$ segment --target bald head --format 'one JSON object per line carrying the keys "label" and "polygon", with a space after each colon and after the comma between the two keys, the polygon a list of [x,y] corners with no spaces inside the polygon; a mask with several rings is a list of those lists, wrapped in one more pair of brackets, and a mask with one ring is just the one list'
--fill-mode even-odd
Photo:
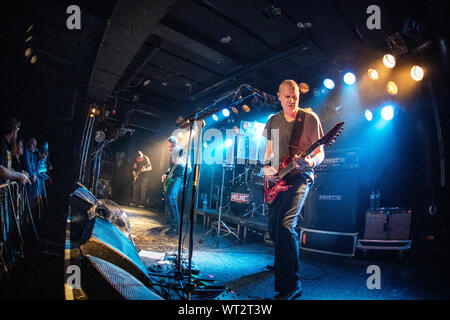
{"label": "bald head", "polygon": [[297,83],[293,80],[288,79],[283,81],[282,81],[279,86],[279,91],[280,93],[283,89],[284,88],[294,89],[295,91],[299,92],[299,87]]}

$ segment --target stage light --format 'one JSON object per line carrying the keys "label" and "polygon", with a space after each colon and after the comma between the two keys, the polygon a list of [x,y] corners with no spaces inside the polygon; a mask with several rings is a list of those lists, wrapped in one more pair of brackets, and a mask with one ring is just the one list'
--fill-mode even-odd
{"label": "stage light", "polygon": [[218,121],[219,120],[217,116],[218,115],[213,114],[215,115],[212,115],[212,119],[215,121]]}
{"label": "stage light", "polygon": [[32,53],[32,49],[31,48],[27,48],[25,51],[24,55],[26,56],[24,57],[29,57]]}
{"label": "stage light", "polygon": [[305,94],[309,92],[310,90],[309,85],[307,83],[303,83],[303,82],[299,84],[299,90],[301,94]]}
{"label": "stage light", "polygon": [[383,107],[381,113],[382,117],[384,120],[389,121],[393,119],[394,115],[394,110],[392,106],[390,105],[386,105],[388,106]]}
{"label": "stage light", "polygon": [[335,88],[335,84],[333,80],[329,79],[325,79],[323,82],[323,84],[327,89],[331,90]]}
{"label": "stage light", "polygon": [[230,115],[230,111],[228,109],[224,109],[223,108],[222,113],[225,117],[228,117]]}
{"label": "stage light", "polygon": [[233,112],[233,113],[238,114],[239,112],[237,108],[233,106],[231,109]]}
{"label": "stage light", "polygon": [[379,79],[379,75],[377,71],[377,70],[371,68],[369,69],[368,70],[368,74],[369,78],[373,80],[377,80]]}
{"label": "stage light", "polygon": [[394,81],[389,81],[386,86],[386,88],[389,94],[392,95],[397,95],[398,91],[398,87]]}
{"label": "stage light", "polygon": [[383,63],[385,67],[391,69],[395,67],[396,61],[394,56],[390,54],[385,54],[383,58]]}
{"label": "stage light", "polygon": [[344,76],[343,78],[344,82],[348,85],[352,85],[354,84],[356,80],[356,76],[352,73],[351,72],[347,72]]}
{"label": "stage light", "polygon": [[37,60],[37,56],[35,55],[33,55],[30,61],[31,64],[34,64]]}
{"label": "stage light", "polygon": [[416,65],[412,67],[410,73],[411,76],[414,81],[421,81],[423,79],[424,75],[424,70],[419,66]]}
{"label": "stage light", "polygon": [[249,113],[251,109],[250,108],[248,105],[243,105],[242,108],[244,111],[248,113],[248,111]]}
{"label": "stage light", "polygon": [[372,122],[373,116],[373,115],[371,111],[370,110],[366,110],[365,112],[365,116],[366,120],[370,122],[371,120]]}
{"label": "stage light", "polygon": [[225,142],[225,146],[227,147],[231,147],[233,143],[232,139],[227,139]]}

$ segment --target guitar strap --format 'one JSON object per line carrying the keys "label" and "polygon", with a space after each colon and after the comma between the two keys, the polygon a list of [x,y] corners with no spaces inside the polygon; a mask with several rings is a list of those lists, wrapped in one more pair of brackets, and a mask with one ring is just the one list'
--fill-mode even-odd
{"label": "guitar strap", "polygon": [[306,112],[301,109],[298,110],[296,117],[295,122],[293,126],[290,142],[289,147],[289,155],[292,156],[296,154],[298,150],[300,139],[302,135],[304,126]]}

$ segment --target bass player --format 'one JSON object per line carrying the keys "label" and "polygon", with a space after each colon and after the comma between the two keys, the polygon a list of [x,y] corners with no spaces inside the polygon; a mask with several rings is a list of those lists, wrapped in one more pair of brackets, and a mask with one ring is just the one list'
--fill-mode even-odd
{"label": "bass player", "polygon": [[170,218],[171,227],[167,232],[167,234],[174,234],[178,233],[180,218],[177,201],[178,194],[182,187],[183,181],[184,170],[186,166],[186,154],[183,153],[183,149],[179,146],[177,139],[173,136],[168,137],[168,146],[170,154],[170,167],[162,177],[164,193],[166,213]]}

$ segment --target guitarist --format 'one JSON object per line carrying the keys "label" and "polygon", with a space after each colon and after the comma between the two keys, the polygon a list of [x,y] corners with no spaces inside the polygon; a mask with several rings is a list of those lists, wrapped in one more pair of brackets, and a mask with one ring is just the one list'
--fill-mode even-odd
{"label": "guitarist", "polygon": [[149,184],[150,172],[152,170],[152,166],[150,160],[148,156],[144,155],[142,151],[137,151],[136,158],[133,165],[132,169],[133,177],[134,177],[133,184],[133,190],[132,201],[131,206],[137,205],[142,208],[144,207],[146,203],[148,184]]}
{"label": "guitarist", "polygon": [[[279,193],[277,197],[270,206],[270,216],[268,224],[269,234],[274,243],[275,249],[274,265],[275,291],[280,293],[273,299],[292,300],[300,296],[302,292],[299,270],[299,252],[298,235],[295,230],[299,215],[308,193],[310,187],[314,179],[314,168],[324,160],[324,153],[322,145],[314,151],[312,155],[303,159],[297,156],[293,157],[294,169],[285,178],[288,185],[293,185],[287,191]],[[267,139],[264,174],[272,182],[279,182],[277,174],[280,160],[289,154],[293,155],[302,153],[312,144],[323,136],[323,130],[318,116],[309,109],[299,109],[299,101],[300,97],[299,88],[296,82],[292,80],[284,80],[280,85],[277,95],[283,110],[270,118],[266,125],[264,133]]]}
{"label": "guitarist", "polygon": [[183,181],[184,170],[186,166],[186,154],[183,153],[183,149],[179,146],[177,139],[173,136],[168,137],[168,146],[170,154],[170,165],[168,170],[162,177],[162,181],[164,185],[165,193],[166,211],[167,215],[171,217],[170,220],[171,228],[166,232],[169,234],[177,234],[180,220],[177,199],[178,194],[182,187]]}

